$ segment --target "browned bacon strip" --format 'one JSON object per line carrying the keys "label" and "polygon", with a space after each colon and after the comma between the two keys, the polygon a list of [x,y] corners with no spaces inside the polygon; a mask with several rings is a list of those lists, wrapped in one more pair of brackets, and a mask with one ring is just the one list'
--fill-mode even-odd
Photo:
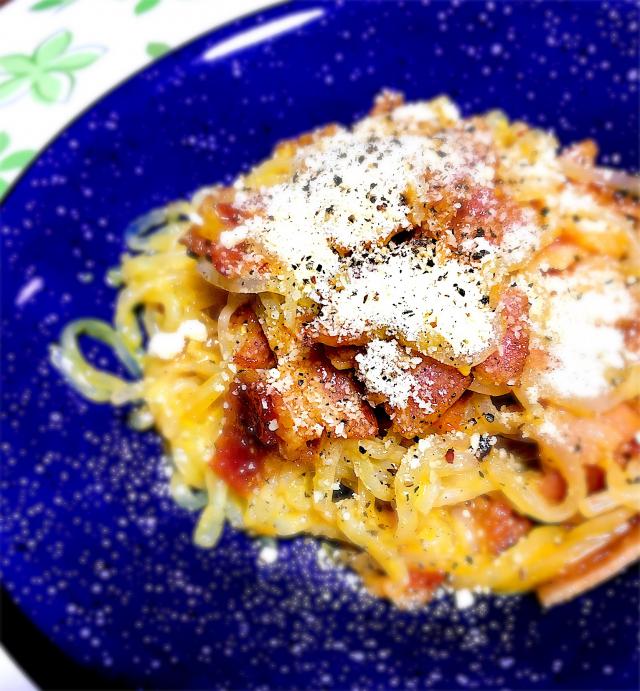
{"label": "browned bacon strip", "polygon": [[[567,484],[565,479],[556,469],[549,467],[544,467],[539,482],[540,492],[549,500],[553,502],[560,502],[566,497]],[[584,470],[588,495],[603,489],[605,485],[605,472],[598,466],[588,464],[584,466]]]}
{"label": "browned bacon strip", "polygon": [[275,366],[275,359],[261,325],[251,307],[245,304],[238,309],[230,319],[230,324],[236,335],[237,348],[233,359],[235,364],[244,369],[263,369]]}
{"label": "browned bacon strip", "polygon": [[466,391],[452,406],[445,410],[439,418],[432,422],[432,426],[435,431],[441,434],[461,429],[464,423],[471,417],[468,408],[470,397],[470,392]]}
{"label": "browned bacon strip", "polygon": [[485,360],[474,368],[474,377],[481,383],[486,383],[498,386],[517,385],[529,353],[529,329],[527,321],[529,306],[528,300],[522,292],[513,288],[508,288],[502,295],[499,308],[501,315],[503,327],[503,334],[497,351],[493,353]]}
{"label": "browned bacon strip", "polygon": [[399,92],[388,89],[383,89],[376,97],[374,101],[374,105],[371,111],[370,116],[387,115],[404,103],[404,95]]}
{"label": "browned bacon strip", "polygon": [[371,335],[364,332],[351,334],[337,335],[330,334],[324,326],[314,321],[308,324],[305,328],[304,335],[305,341],[310,344],[317,343],[333,348],[365,346],[371,339]]}
{"label": "browned bacon strip", "polygon": [[241,391],[240,385],[236,383],[230,389],[225,401],[225,412],[223,428],[215,443],[215,451],[210,461],[211,466],[219,476],[223,478],[234,491],[241,495],[247,494],[262,481],[264,460],[270,449],[277,447],[277,438],[263,424],[264,417],[256,418],[253,407],[249,404],[249,393]]}
{"label": "browned bacon strip", "polygon": [[202,202],[197,211],[202,220],[202,224],[190,228],[181,241],[195,257],[209,259],[220,274],[226,277],[240,277],[247,274],[249,269],[255,269],[257,261],[245,243],[240,243],[234,247],[228,248],[219,243],[220,234],[239,225],[243,221],[257,214],[257,209],[239,208],[234,205],[234,189],[214,189]]}
{"label": "browned bacon strip", "polygon": [[497,555],[514,545],[520,538],[528,533],[532,526],[530,520],[514,511],[508,502],[499,494],[490,494],[476,499],[468,503],[468,507],[474,519],[474,523],[480,527],[484,543],[490,552]]}
{"label": "browned bacon strip", "polygon": [[640,313],[634,317],[620,322],[619,325],[623,332],[626,347],[632,352],[640,354]]}
{"label": "browned bacon strip", "polygon": [[228,248],[215,241],[210,240],[205,237],[195,228],[191,228],[180,241],[186,246],[189,253],[198,258],[208,259],[222,276],[229,278],[246,276],[253,270],[259,269],[261,265],[253,254],[249,252],[245,244],[241,243],[236,246]]}
{"label": "browned bacon strip", "polygon": [[422,393],[421,398],[430,402],[432,408],[428,413],[413,397],[409,397],[405,408],[396,408],[386,403],[385,407],[393,420],[394,428],[405,437],[423,436],[429,432],[431,426],[461,397],[471,382],[471,377],[463,375],[457,369],[422,355],[422,363],[410,371],[415,378]]}
{"label": "browned bacon strip", "polygon": [[[247,405],[251,407],[253,416],[262,422],[253,424],[262,437],[271,439],[265,430],[274,434],[277,438],[282,455],[293,460],[306,455],[309,443],[320,439],[323,435],[358,439],[374,437],[378,431],[376,419],[370,406],[365,402],[348,372],[336,370],[331,364],[317,357],[310,357],[293,364],[280,365],[278,378],[275,385],[268,383],[268,373],[264,370],[248,370],[240,373],[238,380]],[[278,381],[284,382],[285,386],[278,386]]]}
{"label": "browned bacon strip", "polygon": [[511,220],[515,211],[513,207],[504,200],[499,200],[492,188],[476,187],[466,198],[462,198],[461,205],[452,222],[453,230],[458,245],[468,239],[482,237],[492,244],[498,245],[502,239],[503,229],[507,222]]}

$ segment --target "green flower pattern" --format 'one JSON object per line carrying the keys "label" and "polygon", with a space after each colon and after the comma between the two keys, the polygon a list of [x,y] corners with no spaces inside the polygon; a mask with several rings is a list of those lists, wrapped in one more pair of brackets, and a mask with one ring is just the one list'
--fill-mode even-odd
{"label": "green flower pattern", "polygon": [[153,9],[160,4],[161,0],[139,0],[136,4],[134,10],[135,14],[142,14],[147,12]]}
{"label": "green flower pattern", "polygon": [[146,47],[146,51],[147,55],[153,59],[159,58],[164,55],[171,50],[171,47],[167,44],[163,42],[149,42]]}
{"label": "green flower pattern", "polygon": [[41,0],[29,8],[33,11],[40,11],[55,8],[59,9],[64,7],[74,2],[76,0]]}
{"label": "green flower pattern", "polygon": [[70,49],[73,37],[71,31],[63,30],[43,41],[31,55],[23,54],[13,54],[0,57],[0,104],[23,91],[28,92],[37,100],[44,103],[53,103],[65,101],[69,96],[75,84],[75,73],[91,65],[103,54],[104,49],[95,47]]}
{"label": "green flower pattern", "polygon": [[32,159],[37,152],[30,150],[18,150],[11,153],[5,154],[9,148],[10,142],[10,138],[8,134],[4,132],[0,132],[0,199],[5,193],[10,185],[1,175],[6,172],[17,172],[26,166]]}
{"label": "green flower pattern", "polygon": [[[0,55],[0,107],[6,103],[28,95],[38,103],[50,105],[67,101],[71,95],[75,86],[77,73],[95,63],[107,49],[100,46],[72,46],[74,37],[71,31],[64,29],[43,40],[31,54],[21,53]],[[6,193],[13,178],[22,171],[38,152],[30,149],[11,150],[11,140],[8,133],[0,131],[0,201]],[[28,8],[33,12],[58,11],[75,4],[78,0],[37,0]],[[133,13],[137,16],[144,15],[162,4],[165,0],[130,0]],[[145,44],[145,52],[150,59],[157,59],[171,50],[171,46],[163,41],[152,41]]]}
{"label": "green flower pattern", "polygon": [[[30,7],[31,11],[41,11],[51,9],[60,9],[75,2],[75,0],[41,0]],[[138,15],[143,14],[153,9],[160,4],[161,0],[137,0],[134,9],[135,14]]]}

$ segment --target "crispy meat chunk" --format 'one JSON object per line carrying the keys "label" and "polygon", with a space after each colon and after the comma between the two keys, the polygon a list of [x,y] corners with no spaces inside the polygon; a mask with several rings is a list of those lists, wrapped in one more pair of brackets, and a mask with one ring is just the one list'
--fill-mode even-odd
{"label": "crispy meat chunk", "polygon": [[367,342],[371,340],[371,335],[365,332],[353,334],[335,335],[329,333],[325,326],[314,320],[305,326],[304,333],[304,338],[307,343],[311,344],[318,343],[332,348],[353,347],[365,346]]}
{"label": "crispy meat chunk", "polygon": [[240,410],[239,419],[250,434],[266,447],[277,447],[279,439],[275,432],[278,426],[278,412],[275,405],[275,400],[264,380],[263,371],[253,370],[247,370],[240,373],[237,381],[231,389],[237,400],[238,409]]}
{"label": "crispy meat chunk", "polygon": [[510,218],[513,212],[512,206],[504,200],[500,200],[492,188],[476,187],[467,197],[462,200],[461,205],[452,222],[453,230],[458,246],[465,240],[480,237],[485,238],[489,243],[499,245],[502,238],[503,227]]}
{"label": "crispy meat chunk", "polygon": [[629,351],[640,355],[640,312],[637,315],[629,319],[621,321],[619,325],[624,335],[625,344]]}
{"label": "crispy meat chunk", "polygon": [[497,555],[511,547],[523,536],[527,534],[533,525],[530,520],[514,511],[510,504],[499,494],[489,494],[468,502],[468,508],[481,531],[481,537],[487,549],[492,553]]}
{"label": "crispy meat chunk", "polygon": [[516,232],[519,227],[526,223],[525,211],[512,199],[493,188],[475,186],[468,189],[460,201],[460,206],[452,220],[451,226],[459,249],[465,240],[482,238],[492,245],[500,245],[507,233]]}
{"label": "crispy meat chunk", "polygon": [[253,309],[249,305],[244,305],[237,310],[231,318],[230,324],[234,332],[237,346],[233,359],[235,364],[244,369],[263,369],[275,366],[275,359],[261,325]]}
{"label": "crispy meat chunk", "polygon": [[544,467],[539,482],[539,489],[542,495],[552,502],[560,502],[565,498],[567,486],[565,479],[556,469],[549,467]]}
{"label": "crispy meat chunk", "polygon": [[261,270],[262,263],[252,254],[248,250],[244,243],[228,248],[215,241],[208,239],[197,229],[191,228],[180,241],[186,246],[188,251],[192,256],[209,260],[221,275],[228,278],[241,277],[249,275],[251,271]]}
{"label": "crispy meat chunk", "polygon": [[235,383],[230,389],[225,401],[225,416],[223,428],[215,443],[215,451],[210,462],[211,466],[219,476],[223,478],[234,491],[241,495],[245,495],[262,480],[262,475],[264,459],[271,449],[277,448],[277,438],[263,423],[269,416],[267,410],[261,417],[255,416],[254,407],[249,400],[250,392],[241,390],[240,384]]}
{"label": "crispy meat chunk", "polygon": [[441,416],[431,423],[435,431],[441,434],[461,429],[470,416],[469,409],[469,401],[471,397],[470,392],[466,391],[455,403],[444,411]]}
{"label": "crispy meat chunk", "polygon": [[409,582],[407,588],[411,593],[424,595],[427,600],[431,598],[437,589],[441,586],[445,579],[445,573],[434,570],[417,569],[413,568],[409,570]]}
{"label": "crispy meat chunk", "polygon": [[624,449],[632,450],[636,434],[640,427],[640,414],[631,402],[625,402],[596,417],[582,417],[560,410],[553,415],[553,423],[558,431],[552,436],[542,434],[533,426],[528,433],[538,442],[543,456],[551,458],[562,457],[586,466],[597,466],[601,461],[603,455],[612,451],[617,452],[617,460],[625,466]]}
{"label": "crispy meat chunk", "polygon": [[508,288],[502,295],[498,309],[501,315],[502,327],[502,336],[497,350],[481,363],[475,367],[473,372],[475,379],[481,382],[501,386],[507,385],[512,386],[517,384],[522,372],[529,353],[529,329],[527,320],[529,308],[528,298],[520,290],[513,288]]}
{"label": "crispy meat chunk", "polygon": [[349,372],[336,370],[331,364],[318,356],[314,355],[294,363],[280,364],[277,370],[249,370],[239,373],[238,380],[255,417],[262,420],[261,426],[255,425],[264,434],[265,429],[276,434],[282,455],[291,459],[303,458],[307,453],[310,443],[318,440],[324,435],[345,438],[374,438],[378,431],[376,419],[372,409],[363,399]]}
{"label": "crispy meat chunk", "polygon": [[416,380],[422,401],[428,401],[430,405],[428,410],[421,406],[413,396],[409,396],[406,407],[397,409],[386,402],[385,407],[392,418],[394,428],[402,435],[408,438],[425,435],[430,431],[431,427],[463,394],[471,382],[471,377],[461,374],[456,368],[446,365],[426,356],[422,356],[422,363],[410,371]]}
{"label": "crispy meat chunk", "polygon": [[250,251],[245,242],[229,248],[219,242],[220,235],[223,231],[231,229],[258,213],[257,204],[255,209],[234,207],[234,190],[230,188],[217,188],[203,200],[197,211],[203,222],[191,227],[181,241],[194,257],[208,259],[223,277],[238,277],[247,275],[249,271],[259,268],[261,263]]}

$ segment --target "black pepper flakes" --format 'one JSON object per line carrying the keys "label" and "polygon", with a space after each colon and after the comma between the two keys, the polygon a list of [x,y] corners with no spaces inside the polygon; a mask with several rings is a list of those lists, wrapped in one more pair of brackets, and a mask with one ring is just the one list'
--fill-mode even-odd
{"label": "black pepper flakes", "polygon": [[478,447],[474,455],[479,460],[483,460],[488,455],[492,448],[491,439],[488,434],[481,434],[478,443]]}
{"label": "black pepper flakes", "polygon": [[333,490],[332,495],[332,502],[338,502],[344,499],[350,498],[355,493],[352,489],[343,483],[339,483],[338,489]]}

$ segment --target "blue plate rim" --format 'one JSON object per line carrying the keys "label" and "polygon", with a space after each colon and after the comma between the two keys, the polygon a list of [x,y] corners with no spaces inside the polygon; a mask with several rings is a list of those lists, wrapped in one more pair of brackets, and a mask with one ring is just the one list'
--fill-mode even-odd
{"label": "blue plate rim", "polygon": [[[103,93],[100,97],[89,104],[47,142],[38,155],[12,184],[0,206],[11,202],[15,195],[16,191],[35,165],[40,161],[66,132],[89,113],[104,100],[111,96],[130,82],[146,72],[154,69],[165,59],[175,58],[183,51],[187,51],[193,43],[200,41],[208,37],[222,41],[227,37],[251,27],[273,18],[287,15],[301,7],[325,6],[334,4],[323,0],[315,2],[306,2],[299,0],[294,0],[290,2],[277,2],[257,12],[248,13],[211,30],[203,32],[170,52],[159,60],[143,66],[138,70],[125,78]],[[109,688],[115,687],[112,679]]]}

